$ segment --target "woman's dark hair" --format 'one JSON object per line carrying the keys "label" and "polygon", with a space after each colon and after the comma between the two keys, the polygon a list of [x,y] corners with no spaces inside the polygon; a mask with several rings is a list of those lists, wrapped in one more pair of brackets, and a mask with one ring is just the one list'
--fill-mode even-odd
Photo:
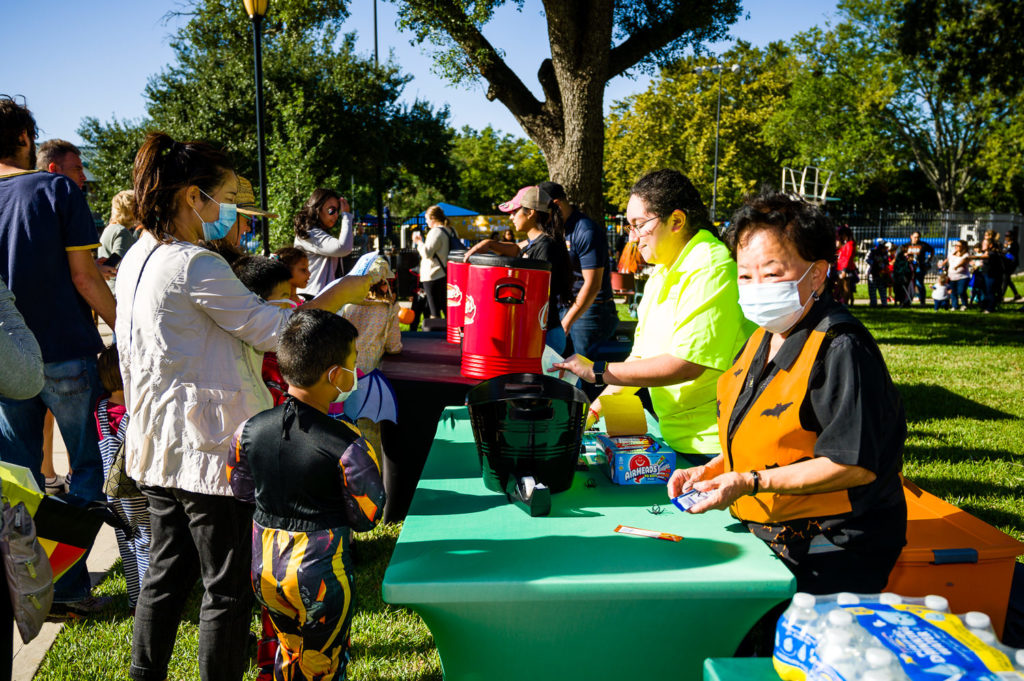
{"label": "woman's dark hair", "polygon": [[302,210],[294,218],[294,229],[297,236],[304,239],[308,237],[309,229],[320,225],[319,211],[331,199],[340,200],[339,195],[332,190],[324,188],[318,188],[310,196]]}
{"label": "woman's dark hair", "polygon": [[289,267],[279,260],[268,257],[256,255],[247,255],[236,260],[232,265],[232,270],[241,282],[251,291],[265,300],[269,300],[275,286],[291,280],[291,271]]}
{"label": "woman's dark hair", "polygon": [[844,225],[844,226],[838,228],[837,233],[837,237],[842,241],[853,241],[853,233],[850,227]]}
{"label": "woman's dark hair", "polygon": [[630,194],[638,197],[643,203],[647,211],[661,218],[669,216],[676,210],[681,210],[686,216],[688,229],[693,233],[704,228],[717,236],[717,231],[707,218],[707,212],[698,192],[690,180],[677,170],[663,169],[649,173],[638,180],[630,190]]}
{"label": "woman's dark hair", "polygon": [[101,384],[106,391],[110,393],[124,389],[122,376],[120,372],[118,351],[116,345],[111,344],[103,349],[99,354],[97,358],[97,371]]}
{"label": "woman's dark hair", "polygon": [[161,131],[149,134],[135,157],[134,166],[134,190],[137,212],[136,216],[143,229],[147,230],[159,239],[168,240],[171,223],[177,211],[176,200],[179,190],[195,185],[208,195],[212,194],[234,168],[232,161],[226,153],[205,142],[177,142]]}
{"label": "woman's dark hair", "polygon": [[320,309],[299,309],[290,318],[280,336],[277,352],[279,369],[283,377],[289,384],[304,388],[312,387],[331,366],[343,365],[359,332],[353,324],[339,315]]}
{"label": "woman's dark hair", "polygon": [[748,195],[745,199],[745,204],[733,214],[730,227],[724,235],[724,241],[735,259],[738,246],[746,241],[754,234],[763,230],[771,231],[779,240],[793,244],[801,258],[810,262],[824,260],[834,264],[836,260],[836,232],[832,220],[818,208],[798,198],[766,188],[759,195]]}
{"label": "woman's dark hair", "polygon": [[[18,103],[11,97],[7,95],[0,95],[0,158],[6,158],[15,157],[20,147],[20,137],[23,132],[27,133],[30,147],[38,134],[34,118],[27,106]],[[36,160],[32,159],[33,167]]]}
{"label": "woman's dark hair", "polygon": [[274,252],[271,257],[285,264],[290,270],[302,260],[308,260],[308,253],[292,246],[283,247]]}

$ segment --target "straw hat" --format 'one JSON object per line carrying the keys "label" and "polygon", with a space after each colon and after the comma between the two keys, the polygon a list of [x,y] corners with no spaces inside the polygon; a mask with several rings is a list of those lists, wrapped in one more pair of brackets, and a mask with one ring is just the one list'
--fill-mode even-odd
{"label": "straw hat", "polygon": [[276,219],[279,215],[261,209],[257,206],[252,184],[248,180],[241,176],[237,176],[238,182],[238,190],[236,194],[236,202],[237,212],[252,216],[264,216]]}

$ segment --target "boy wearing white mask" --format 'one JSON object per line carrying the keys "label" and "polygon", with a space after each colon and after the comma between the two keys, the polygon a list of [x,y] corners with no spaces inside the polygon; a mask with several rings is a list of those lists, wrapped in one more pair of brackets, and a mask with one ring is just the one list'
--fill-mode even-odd
{"label": "boy wearing white mask", "polygon": [[[698,192],[684,175],[674,170],[658,170],[643,177],[632,187],[626,213],[631,238],[639,241],[639,251],[647,263],[655,266],[640,303],[632,353],[624,362],[605,363],[574,355],[552,369],[567,369],[587,382],[608,386],[602,395],[648,387],[653,408],[659,419],[662,435],[669,446],[683,454],[715,455],[721,453],[716,413],[716,381],[731,364],[756,326],[745,319],[738,304],[736,264],[710,224]],[[591,420],[599,416],[601,408],[599,399],[592,404]]]}
{"label": "boy wearing white mask", "polygon": [[251,418],[235,434],[229,478],[234,494],[242,501],[255,502],[251,579],[257,600],[268,609],[279,641],[274,678],[284,678],[282,670],[298,670],[297,678],[345,679],[355,588],[349,548],[350,530],[369,531],[381,519],[385,498],[378,457],[354,426],[327,416],[330,403],[347,397],[356,387],[356,329],[343,317],[321,310],[298,310],[282,332],[278,348],[279,367],[289,386],[286,402]]}

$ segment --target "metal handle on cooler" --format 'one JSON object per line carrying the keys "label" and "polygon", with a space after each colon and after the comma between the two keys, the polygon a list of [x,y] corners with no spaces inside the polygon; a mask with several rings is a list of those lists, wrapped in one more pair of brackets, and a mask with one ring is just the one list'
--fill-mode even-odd
{"label": "metal handle on cooler", "polygon": [[[495,302],[507,304],[522,304],[525,302],[526,292],[525,287],[518,283],[504,282],[500,282],[495,285],[494,298]],[[519,297],[505,295],[501,295],[502,289],[513,289],[519,293]]]}

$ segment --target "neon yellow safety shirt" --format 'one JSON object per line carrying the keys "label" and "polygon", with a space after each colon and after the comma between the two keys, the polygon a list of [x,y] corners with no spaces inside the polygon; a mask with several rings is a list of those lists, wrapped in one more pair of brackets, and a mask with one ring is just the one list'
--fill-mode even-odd
{"label": "neon yellow safety shirt", "polygon": [[737,268],[725,245],[707,230],[700,230],[693,236],[670,266],[657,265],[646,285],[639,307],[632,357],[647,358],[668,354],[705,367],[705,371],[694,380],[668,386],[648,388],[665,442],[679,453],[720,454],[716,410],[716,389],[718,377],[729,367],[756,326],[744,318],[738,303]]}

